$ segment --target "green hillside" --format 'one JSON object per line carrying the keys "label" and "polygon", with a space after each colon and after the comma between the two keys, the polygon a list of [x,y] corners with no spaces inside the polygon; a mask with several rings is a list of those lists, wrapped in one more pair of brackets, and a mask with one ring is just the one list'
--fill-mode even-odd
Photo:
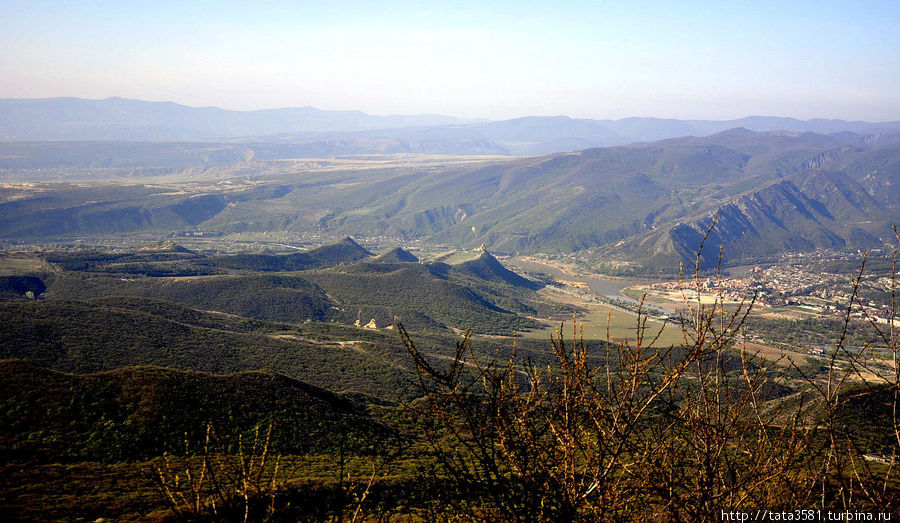
{"label": "green hillside", "polygon": [[516,287],[520,287],[528,289],[535,289],[540,287],[540,284],[527,279],[506,268],[492,255],[485,251],[476,259],[464,262],[454,266],[456,270],[462,273],[476,277],[486,281],[505,283]]}
{"label": "green hillside", "polygon": [[164,249],[143,249],[136,251],[101,252],[97,251],[52,252],[45,255],[46,260],[66,270],[156,277],[213,275],[234,272],[272,272],[295,271],[334,266],[363,259],[373,255],[349,237],[340,241],[303,252],[279,255],[262,254],[202,255],[177,245],[172,245]]}
{"label": "green hillside", "polygon": [[413,263],[421,261],[415,255],[399,247],[397,247],[378,256],[376,260],[387,263],[408,262]]}
{"label": "green hillside", "polygon": [[273,372],[255,371],[224,375],[215,375],[153,367],[126,367],[100,373],[70,374],[49,370],[22,360],[1,360],[0,366],[0,432],[5,441],[5,459],[37,450],[69,460],[117,461],[149,458],[166,452],[175,453],[183,452],[185,432],[191,441],[201,441],[208,423],[213,423],[219,436],[225,437],[250,431],[256,426],[274,420],[277,428],[273,451],[283,453],[300,454],[333,450],[340,441],[356,452],[376,449],[378,441],[388,436],[388,430],[370,419],[351,403],[327,391]]}
{"label": "green hillside", "polygon": [[302,322],[306,320],[323,321],[331,319],[334,315],[333,303],[313,282],[298,276],[274,275],[230,275],[176,278],[120,278],[102,275],[70,273],[54,279],[46,294],[47,298],[58,299],[85,299],[109,296],[136,296],[164,300],[188,307],[229,313],[252,318],[273,321]]}
{"label": "green hillside", "polygon": [[267,272],[274,271],[298,271],[316,268],[327,267],[355,261],[373,256],[370,252],[363,248],[352,239],[348,237],[336,243],[327,245],[305,252],[283,255],[242,254],[225,256],[213,256],[197,261],[196,264],[217,269],[225,269]]}
{"label": "green hillside", "polygon": [[391,400],[410,394],[411,390],[404,382],[408,369],[397,363],[405,352],[396,336],[325,324],[281,325],[197,311],[162,302],[131,298],[108,298],[87,302],[48,300],[37,301],[0,301],[0,358],[28,359],[40,365],[67,372],[96,372],[137,365],[151,365],[215,373],[226,373],[248,370],[269,369],[333,391],[351,391]]}
{"label": "green hillside", "polygon": [[307,278],[314,282],[342,306],[344,320],[359,320],[364,324],[374,319],[378,327],[393,325],[397,320],[414,330],[443,328],[470,329],[477,333],[492,334],[509,334],[513,331],[537,327],[537,323],[495,303],[491,296],[465,281],[449,276],[430,266],[411,262],[390,263],[380,261],[376,262],[361,262],[344,267],[304,273]]}
{"label": "green hillside", "polygon": [[223,312],[260,320],[285,322],[332,321],[368,324],[373,318],[378,327],[389,327],[399,320],[412,329],[471,329],[475,332],[495,334],[536,327],[537,323],[517,313],[535,313],[536,285],[508,270],[489,254],[452,268],[443,264],[423,265],[409,253],[399,248],[367,261],[372,255],[349,237],[341,241],[306,252],[284,255],[243,254],[223,256],[205,256],[184,250],[127,253],[79,252],[50,253],[47,260],[67,270],[53,276],[43,297],[51,299],[81,300],[115,296],[132,296],[162,300],[190,308]]}

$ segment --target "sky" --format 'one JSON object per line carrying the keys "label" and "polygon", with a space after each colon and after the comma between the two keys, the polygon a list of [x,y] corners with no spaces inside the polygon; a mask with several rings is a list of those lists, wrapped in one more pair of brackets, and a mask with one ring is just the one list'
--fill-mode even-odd
{"label": "sky", "polygon": [[328,110],[360,110],[373,114],[444,114],[467,118],[503,119],[531,115],[552,115],[604,119],[638,116],[686,119],[730,119],[756,115],[876,121],[900,120],[900,1],[808,1],[527,2],[349,2],[130,1],[0,0],[0,98],[38,98],[68,96],[98,99],[112,96],[241,110],[310,106]]}

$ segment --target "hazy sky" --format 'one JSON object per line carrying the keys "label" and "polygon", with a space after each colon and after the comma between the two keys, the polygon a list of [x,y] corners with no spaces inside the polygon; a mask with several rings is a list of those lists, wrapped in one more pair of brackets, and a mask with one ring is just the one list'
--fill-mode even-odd
{"label": "hazy sky", "polygon": [[868,1],[552,2],[431,2],[304,2],[74,1],[0,0],[0,98],[77,97],[102,98],[113,96],[235,109],[254,109],[309,105],[322,109],[357,109],[374,114],[435,113],[496,119],[528,115],[564,115],[592,118],[653,117],[724,119],[753,115],[855,119],[873,121],[900,120],[900,0]]}

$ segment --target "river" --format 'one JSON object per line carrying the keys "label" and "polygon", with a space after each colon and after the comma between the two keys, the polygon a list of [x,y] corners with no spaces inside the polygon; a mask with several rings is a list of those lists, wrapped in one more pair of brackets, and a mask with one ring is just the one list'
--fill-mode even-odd
{"label": "river", "polygon": [[[646,280],[642,280],[594,275],[578,275],[570,274],[556,267],[537,261],[516,259],[510,260],[510,264],[526,270],[541,272],[548,274],[559,280],[586,283],[594,293],[610,298],[637,304],[640,302],[621,293],[626,287],[651,283]],[[645,304],[645,307],[654,309],[666,314],[675,314],[672,310]]]}

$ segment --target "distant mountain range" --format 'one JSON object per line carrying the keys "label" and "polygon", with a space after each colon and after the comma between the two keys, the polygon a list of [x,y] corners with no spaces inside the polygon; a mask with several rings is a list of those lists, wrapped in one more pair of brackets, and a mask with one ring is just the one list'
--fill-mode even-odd
{"label": "distant mountain range", "polygon": [[[204,142],[237,141],[241,145],[225,146],[227,158],[239,157],[249,148],[260,158],[298,158],[380,153],[538,155],[688,136],[706,136],[734,128],[742,128],[758,132],[780,131],[828,134],[843,132],[870,134],[900,129],[900,122],[871,123],[867,122],[817,119],[805,121],[789,118],[755,116],[725,121],[628,118],[617,120],[574,119],[565,116],[543,117],[533,116],[502,121],[476,121],[436,115],[376,116],[357,111],[323,111],[310,107],[247,111],[234,111],[211,107],[194,108],[170,102],[152,102],[115,98],[88,100],[76,98],[53,98],[49,99],[0,99],[0,142],[86,141],[171,142],[200,141]],[[209,149],[207,144],[194,148]]]}
{"label": "distant mountain range", "polygon": [[171,102],[151,102],[113,97],[101,100],[94,100],[67,97],[42,99],[0,99],[0,141],[163,141],[218,140],[250,136],[275,135],[283,133],[318,133],[338,131],[345,132],[415,126],[433,126],[464,123],[461,119],[439,115],[391,116],[374,116],[358,111],[323,111],[310,107],[249,111],[234,111],[211,107],[190,107]]}

